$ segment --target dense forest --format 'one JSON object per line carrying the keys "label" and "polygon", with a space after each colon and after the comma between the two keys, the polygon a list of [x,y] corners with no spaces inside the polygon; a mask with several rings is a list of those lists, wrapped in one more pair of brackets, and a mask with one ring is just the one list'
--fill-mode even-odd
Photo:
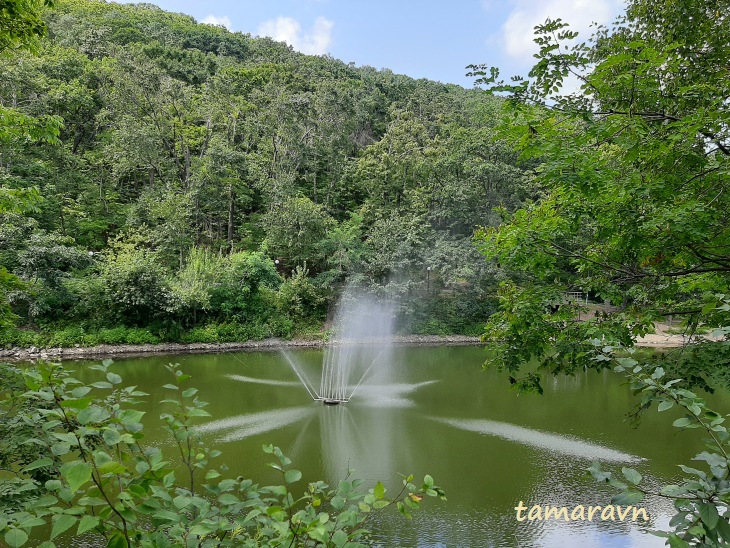
{"label": "dense forest", "polygon": [[[597,461],[587,471],[616,490],[611,505],[637,505],[647,497],[664,498],[675,507],[665,538],[670,547],[725,546],[730,542],[730,434],[725,413],[712,410],[699,393],[730,387],[730,104],[728,0],[627,0],[625,15],[580,43],[565,22],[551,19],[536,27],[537,62],[527,77],[503,82],[494,66],[473,65],[476,82],[502,97],[295,52],[282,44],[210,26],[148,4],[120,5],[94,0],[0,0],[0,345],[31,346],[176,341],[222,341],[321,334],[331,306],[348,283],[397,301],[404,333],[484,333],[491,363],[519,390],[541,392],[544,379],[609,368],[625,377],[634,396],[633,420],[654,409],[672,416],[677,430],[698,429],[706,439],[702,451],[667,485],[634,469],[604,470]],[[0,530],[7,546],[27,545],[34,528],[50,527],[49,542],[74,527],[78,536],[94,529],[111,546],[236,545],[362,545],[370,510],[394,506],[407,516],[425,496],[444,497],[429,474],[418,487],[410,475],[392,499],[380,482],[365,494],[356,479],[331,487],[313,482],[296,502],[289,488],[303,477],[277,447],[266,446],[284,483],[261,488],[245,478],[227,479],[209,462],[221,453],[207,447],[194,420],[208,415],[183,371],[171,365],[171,412],[161,415],[189,477],[179,486],[159,446],[143,446],[142,411],[133,407],[144,394],[109,369],[109,361],[90,367],[107,379],[87,386],[58,365],[2,366]],[[634,351],[634,342],[667,318],[679,319],[688,336],[682,349],[646,355]],[[565,300],[574,290],[603,301],[586,320],[581,304]]]}
{"label": "dense forest", "polygon": [[22,51],[0,58],[0,105],[36,126],[37,132],[0,135],[0,183],[5,194],[12,193],[15,206],[0,215],[0,270],[3,331],[0,344],[22,346],[152,342],[171,340],[211,342],[318,333],[346,281],[399,300],[402,332],[477,334],[494,308],[497,274],[471,241],[476,228],[498,223],[498,209],[512,211],[530,195],[529,178],[510,147],[495,141],[495,129],[503,115],[503,101],[472,90],[345,63],[326,56],[304,56],[284,44],[198,23],[187,15],[167,13],[150,4],[123,5],[89,0],[63,0],[44,12],[47,33],[34,52]]}

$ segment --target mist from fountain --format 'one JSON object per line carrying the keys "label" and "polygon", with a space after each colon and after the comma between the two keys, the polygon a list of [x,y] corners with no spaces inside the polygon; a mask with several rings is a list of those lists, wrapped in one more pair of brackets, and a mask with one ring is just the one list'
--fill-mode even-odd
{"label": "mist from fountain", "polygon": [[349,401],[363,382],[385,384],[390,382],[389,373],[392,354],[395,309],[394,302],[385,302],[370,296],[355,293],[353,289],[348,289],[343,295],[335,315],[332,339],[325,348],[321,380],[316,399],[322,400],[326,403],[340,403]]}

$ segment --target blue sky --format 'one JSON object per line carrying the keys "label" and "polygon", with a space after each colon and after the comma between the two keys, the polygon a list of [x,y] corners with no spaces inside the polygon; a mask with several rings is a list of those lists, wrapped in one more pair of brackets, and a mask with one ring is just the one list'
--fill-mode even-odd
{"label": "blue sky", "polygon": [[535,48],[532,42],[532,28],[549,16],[564,18],[574,28],[587,34],[591,22],[609,23],[624,10],[622,0],[453,0],[449,2],[430,0],[271,0],[264,1],[244,0],[151,0],[163,9],[192,15],[200,22],[223,24],[231,30],[258,36],[267,35],[292,45],[296,50],[311,54],[329,54],[346,62],[390,69],[397,73],[471,87],[474,79],[465,77],[465,66],[474,63],[486,63],[500,67],[503,76],[526,73],[531,65]]}

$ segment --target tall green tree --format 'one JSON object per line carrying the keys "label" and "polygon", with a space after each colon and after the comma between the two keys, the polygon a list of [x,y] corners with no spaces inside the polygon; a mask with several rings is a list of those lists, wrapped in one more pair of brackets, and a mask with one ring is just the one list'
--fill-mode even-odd
{"label": "tall green tree", "polygon": [[46,34],[46,26],[41,17],[41,13],[44,6],[50,6],[54,5],[54,0],[1,0],[0,5],[0,52],[11,49],[33,49],[37,44],[37,40]]}
{"label": "tall green tree", "polygon": [[[579,341],[599,336],[627,345],[656,319],[682,316],[692,323],[718,320],[702,313],[712,294],[726,292],[730,278],[730,195],[726,192],[730,179],[730,82],[725,61],[730,35],[726,2],[709,1],[693,2],[667,1],[658,5],[638,0],[628,3],[627,13],[611,28],[598,28],[590,41],[570,46],[575,36],[562,21],[549,21],[537,28],[538,60],[528,79],[509,84],[498,81],[498,71],[475,67],[493,91],[508,92],[523,121],[505,132],[525,158],[539,159],[538,179],[545,196],[514,214],[502,228],[482,231],[480,241],[487,255],[515,273],[514,282],[503,287],[503,313],[493,319],[487,338],[500,345],[497,361],[513,371],[528,356],[546,357],[551,369],[590,364]],[[563,327],[575,314],[565,306],[555,314],[567,290],[582,290],[619,308],[616,313]],[[580,82],[578,91],[561,94],[568,77]]]}
{"label": "tall green tree", "polygon": [[[537,26],[538,61],[526,79],[500,82],[498,70],[476,65],[473,73],[494,92],[506,92],[518,114],[517,123],[503,132],[525,158],[539,161],[536,177],[542,196],[507,217],[501,227],[483,230],[478,239],[483,251],[511,275],[501,288],[501,310],[490,319],[484,338],[494,350],[493,363],[510,371],[512,382],[522,388],[540,390],[540,375],[611,366],[627,375],[639,399],[638,413],[657,405],[658,412],[677,406],[686,414],[673,424],[679,428],[700,428],[709,436],[706,450],[695,457],[704,470],[682,467],[687,478],[658,492],[646,486],[636,471],[624,468],[621,480],[596,466],[590,470],[593,476],[622,490],[614,503],[635,504],[648,494],[671,498],[677,511],[670,524],[674,531],[665,535],[670,546],[725,546],[730,539],[727,482],[730,477],[729,438],[723,418],[687,387],[694,383],[712,387],[712,370],[725,365],[730,318],[727,295],[730,282],[730,197],[727,193],[730,177],[730,77],[726,61],[730,48],[729,4],[725,1],[629,0],[625,15],[609,28],[598,27],[589,41],[575,44],[576,35],[560,19]],[[683,317],[689,326],[717,327],[716,340],[690,346],[689,355],[704,361],[686,360],[669,375],[665,368],[616,353],[630,351],[636,336],[650,330],[654,321],[669,316]],[[581,290],[613,306],[588,321],[578,321],[579,306],[566,301],[565,291]],[[565,91],[570,81],[579,83],[576,92]],[[527,366],[536,357],[539,366]]]}
{"label": "tall green tree", "polygon": [[[1,0],[0,5],[0,56],[11,50],[34,49],[39,38],[45,35],[46,27],[41,18],[42,7],[53,5],[53,0]],[[34,119],[12,108],[7,108],[0,103],[0,145],[19,140],[55,140],[59,133],[60,119],[52,116],[43,120]],[[36,188],[7,188],[0,178],[0,215],[7,213],[21,213],[35,209],[40,199],[40,194]],[[18,277],[8,272],[6,268],[0,266],[0,326],[8,326],[14,318],[8,297],[10,291],[25,287]],[[0,175],[2,175],[2,165],[0,165]]]}

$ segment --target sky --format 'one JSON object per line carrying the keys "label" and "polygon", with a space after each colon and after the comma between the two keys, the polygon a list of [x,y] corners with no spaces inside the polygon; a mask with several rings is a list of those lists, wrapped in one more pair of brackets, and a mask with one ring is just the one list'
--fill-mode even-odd
{"label": "sky", "polygon": [[450,0],[306,0],[150,0],[163,9],[192,15],[198,22],[223,25],[231,30],[284,41],[300,52],[317,55],[328,54],[347,63],[353,62],[357,66],[369,65],[378,69],[387,68],[396,73],[471,87],[474,79],[465,75],[469,64],[486,64],[500,68],[501,76],[527,75],[537,48],[533,42],[533,27],[549,17],[561,18],[587,38],[591,22],[610,23],[623,12],[623,0]]}

